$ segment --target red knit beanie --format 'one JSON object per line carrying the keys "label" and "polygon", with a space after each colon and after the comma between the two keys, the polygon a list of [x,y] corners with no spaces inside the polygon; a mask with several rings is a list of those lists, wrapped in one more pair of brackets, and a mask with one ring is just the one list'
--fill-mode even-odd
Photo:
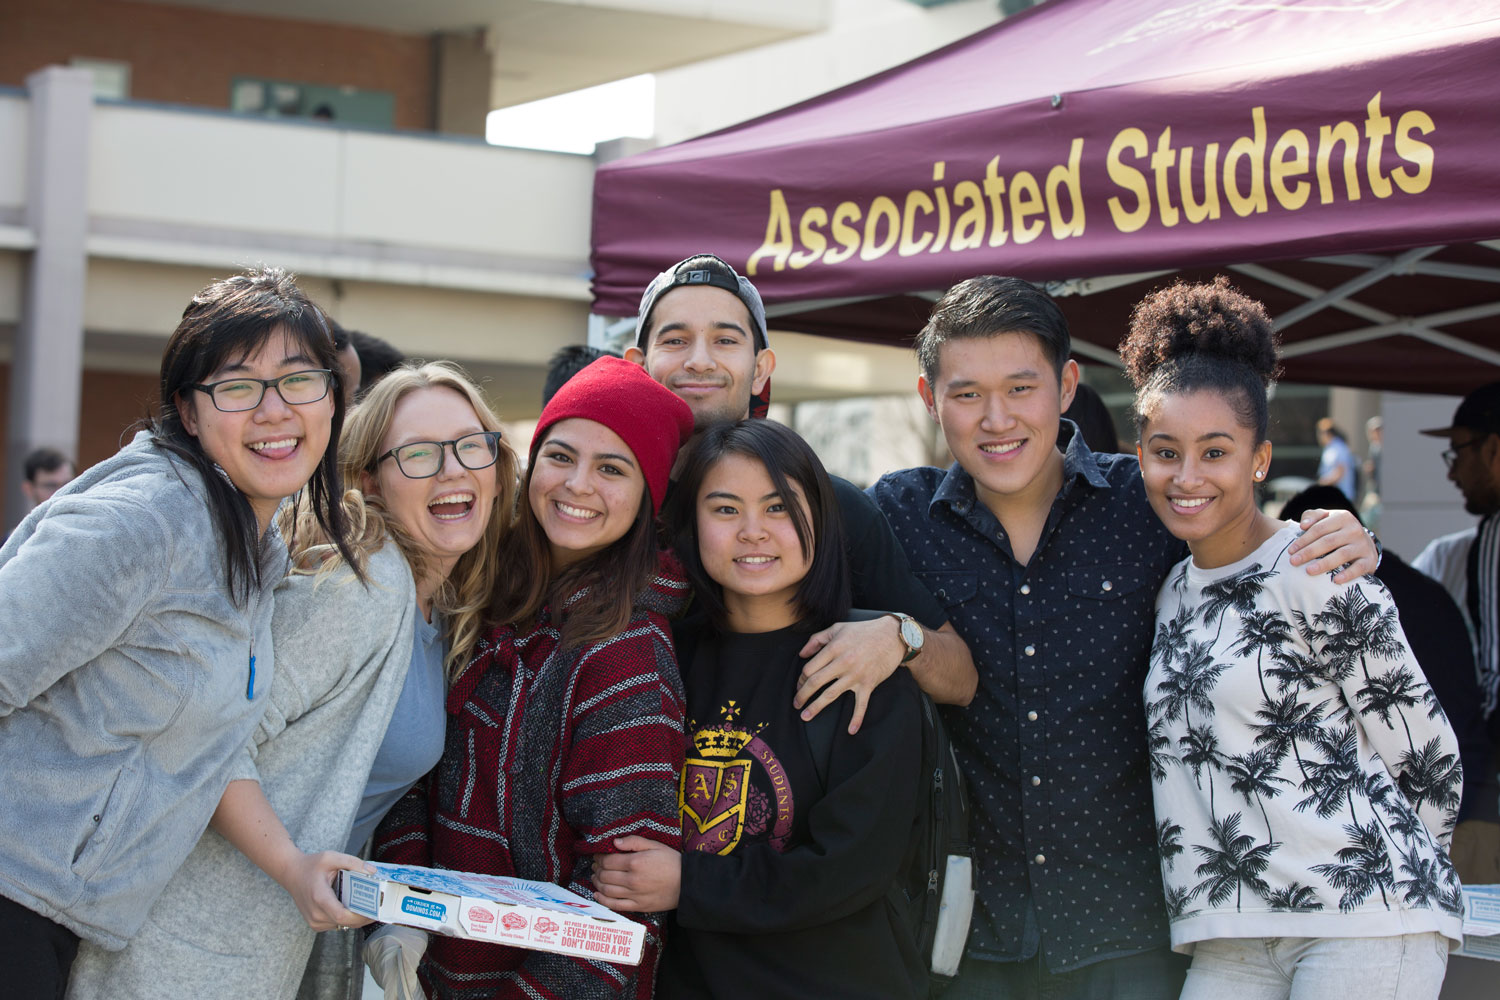
{"label": "red knit beanie", "polygon": [[645,478],[654,514],[660,510],[678,450],[693,432],[694,420],[691,408],[671,391],[654,380],[642,367],[618,357],[608,356],[597,359],[568,380],[544,408],[532,438],[531,457],[533,463],[545,430],[562,420],[578,418],[596,421],[618,434],[630,448]]}

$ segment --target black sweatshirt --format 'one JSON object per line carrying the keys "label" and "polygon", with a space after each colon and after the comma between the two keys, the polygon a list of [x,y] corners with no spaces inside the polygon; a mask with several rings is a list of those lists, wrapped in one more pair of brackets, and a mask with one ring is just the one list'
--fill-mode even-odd
{"label": "black sweatshirt", "polygon": [[804,725],[792,704],[802,660],[796,655],[809,634],[791,629],[759,634],[717,634],[699,624],[678,629],[683,675],[688,697],[688,747],[682,787],[684,847],[681,900],[666,943],[657,996],[665,998],[912,998],[927,995],[925,968],[910,936],[886,895],[910,853],[920,797],[920,711],[915,681],[901,668],[874,692],[859,734],[846,734],[855,701],[848,693],[827,710],[841,714],[827,764],[827,792],[822,789]]}

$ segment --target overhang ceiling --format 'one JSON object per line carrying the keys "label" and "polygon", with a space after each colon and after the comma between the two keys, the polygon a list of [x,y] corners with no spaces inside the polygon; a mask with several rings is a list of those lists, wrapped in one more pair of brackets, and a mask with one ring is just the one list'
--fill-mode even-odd
{"label": "overhang ceiling", "polygon": [[805,34],[826,24],[828,0],[478,0],[171,0],[172,4],[256,16],[344,24],[408,34],[485,29],[494,60],[490,107],[505,107],[643,73],[659,71]]}

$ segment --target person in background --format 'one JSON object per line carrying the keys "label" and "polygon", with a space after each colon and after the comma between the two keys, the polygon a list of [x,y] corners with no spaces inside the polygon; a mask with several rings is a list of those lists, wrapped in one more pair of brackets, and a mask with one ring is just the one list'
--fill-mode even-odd
{"label": "person in background", "polygon": [[[344,415],[330,330],[322,313],[282,270],[268,267],[214,282],[193,297],[163,351],[156,415],[131,443],[72,482],[26,517],[0,551],[0,799],[0,962],[9,996],[61,997],[81,938],[105,950],[121,950],[140,932],[157,897],[209,825],[252,837],[229,787],[244,748],[262,717],[274,679],[273,590],[287,570],[287,548],[273,518],[286,497],[303,490],[312,518],[343,559],[352,558],[335,450]],[[337,852],[298,854],[278,875],[311,922],[353,919],[327,887],[333,870],[359,861]]]}
{"label": "person in background", "polygon": [[1457,814],[1462,780],[1458,743],[1402,632],[1389,592],[1373,580],[1344,585],[1292,568],[1287,555],[1302,528],[1261,513],[1255,497],[1272,461],[1268,398],[1280,362],[1269,314],[1220,278],[1209,284],[1174,284],[1141,300],[1119,351],[1135,391],[1138,450],[1147,498],[1160,520],[1192,553],[1171,570],[1156,599],[1156,633],[1144,690],[1160,860],[1174,951],[1193,956],[1182,1000],[1258,1000],[1342,996],[1437,1000],[1451,947],[1462,942],[1461,888],[1446,851]]}
{"label": "person in background", "polygon": [[[395,806],[376,833],[376,860],[553,882],[586,896],[593,895],[592,856],[617,851],[616,838],[636,835],[678,849],[677,787],[683,760],[683,696],[667,620],[685,605],[687,585],[677,561],[659,547],[655,519],[679,446],[692,430],[691,410],[631,363],[606,356],[570,380],[543,411],[532,442],[517,526],[501,544],[497,580],[479,644],[447,695],[448,723],[442,763]],[[380,928],[366,944],[366,959],[387,989],[424,987],[434,998],[650,998],[661,944],[661,913],[644,913],[649,935],[640,965],[633,966],[439,936],[396,925]]]}
{"label": "person in background", "polygon": [[[1094,454],[1062,413],[1071,401],[1079,375],[1064,314],[1046,293],[1017,277],[981,276],[958,283],[941,297],[916,342],[919,393],[956,459],[950,469],[918,468],[886,474],[871,490],[920,578],[942,603],[979,664],[981,683],[971,706],[942,713],[970,790],[977,898],[966,956],[945,1000],[987,1000],[992,997],[1175,999],[1186,963],[1170,952],[1157,861],[1146,728],[1139,704],[1151,646],[1153,597],[1170,567],[1187,551],[1150,512],[1134,456]],[[1353,516],[1337,511],[1312,525],[1293,559],[1308,572],[1351,579],[1375,567],[1375,547]]]}
{"label": "person in background", "polygon": [[1063,414],[1063,418],[1073,421],[1091,450],[1099,455],[1122,452],[1112,418],[1106,405],[1097,391],[1087,384],[1079,382],[1072,403]]}
{"label": "person in background", "polygon": [[407,358],[401,351],[382,339],[358,330],[349,330],[348,334],[350,342],[359,362],[360,379],[357,397],[361,398],[372,386],[388,373],[406,362]]}
{"label": "person in background", "polygon": [[625,913],[675,909],[656,995],[662,998],[837,997],[926,998],[927,972],[905,915],[888,896],[909,853],[921,805],[921,702],[912,674],[900,670],[872,693],[863,727],[852,736],[847,729],[856,700],[849,691],[832,707],[842,723],[820,744],[792,705],[807,636],[851,615],[846,557],[833,487],[814,452],[794,431],[770,421],[749,419],[708,428],[688,450],[664,523],[687,567],[700,610],[673,629],[688,703],[687,763],[681,793],[683,853],[643,837],[617,840],[621,853],[601,855],[595,862],[596,899]]}
{"label": "person in background", "polygon": [[333,333],[335,349],[337,353],[342,386],[346,406],[352,408],[360,388],[362,373],[360,358],[353,346],[349,331],[330,317],[329,322]]}
{"label": "person in background", "polygon": [[[1486,730],[1472,651],[1461,611],[1440,583],[1406,563],[1398,554],[1386,549],[1374,577],[1387,587],[1398,613],[1401,627],[1424,675],[1458,738],[1466,781],[1449,855],[1463,884],[1485,884],[1493,872],[1475,865],[1496,813],[1494,786],[1482,780],[1494,749]],[[1352,510],[1352,506],[1336,487],[1314,485],[1293,496],[1280,510],[1280,520],[1299,520],[1307,510],[1317,507]]]}
{"label": "person in background", "polygon": [[[1423,435],[1446,438],[1449,446],[1442,454],[1449,479],[1461,492],[1466,511],[1481,518],[1477,526],[1432,540],[1413,561],[1413,567],[1439,581],[1452,596],[1464,616],[1473,650],[1482,713],[1492,745],[1500,750],[1500,711],[1495,710],[1500,696],[1500,400],[1500,381],[1478,387],[1462,399],[1449,426],[1421,431]],[[1482,885],[1500,882],[1500,760],[1498,753],[1480,773],[1468,774],[1468,782],[1481,790],[1475,818],[1465,824],[1465,835],[1454,844],[1455,859]]]}
{"label": "person in background", "polygon": [[1315,426],[1316,439],[1321,449],[1318,471],[1318,484],[1336,486],[1352,502],[1357,502],[1356,483],[1359,464],[1348,444],[1346,437],[1330,418],[1325,417],[1318,420]]}
{"label": "person in background", "polygon": [[32,509],[44,502],[76,476],[74,463],[58,450],[47,447],[34,449],[25,457],[23,468],[24,479],[20,487]]}
{"label": "person in background", "polygon": [[[498,421],[473,383],[453,365],[402,366],[381,381],[352,414],[343,434],[339,468],[350,488],[342,500],[354,534],[352,548],[363,582],[320,532],[305,504],[283,508],[280,525],[294,541],[292,573],[277,587],[272,632],[278,659],[269,705],[235,777],[257,781],[295,849],[360,852],[385,811],[434,766],[442,753],[447,681],[466,663],[493,580],[515,493],[515,458],[500,436]],[[363,935],[340,929],[316,936],[291,900],[225,838],[209,830],[170,881],[140,934],[120,953],[84,945],[75,968],[70,1000],[222,996],[276,998],[344,997],[363,977],[355,978]]]}
{"label": "person in background", "polygon": [[[840,622],[809,637],[803,652],[808,658],[794,703],[809,720],[850,689],[857,694],[850,732],[858,730],[870,692],[899,667],[906,667],[937,703],[967,704],[979,683],[967,646],[948,623],[941,606],[913,575],[883,515],[855,485],[832,476],[848,545],[854,607],[894,613],[879,620]],[[764,305],[755,286],[719,257],[697,253],[659,274],[644,291],[638,313],[636,341],[624,354],[686,402],[693,412],[696,434],[718,423],[762,416],[769,401],[769,382],[777,360],[768,343]]]}
{"label": "person in background", "polygon": [[598,358],[608,356],[620,356],[613,352],[585,345],[567,345],[556,351],[549,360],[542,390],[542,406],[546,406],[566,382]]}

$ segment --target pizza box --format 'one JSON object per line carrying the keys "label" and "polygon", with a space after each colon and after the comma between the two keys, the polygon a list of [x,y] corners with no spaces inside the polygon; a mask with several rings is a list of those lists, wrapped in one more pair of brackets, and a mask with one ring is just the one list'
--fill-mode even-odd
{"label": "pizza box", "polygon": [[647,927],[550,882],[369,862],[378,874],[340,870],[334,889],[349,910],[381,922],[402,924],[439,934],[630,965],[640,962]]}
{"label": "pizza box", "polygon": [[1500,885],[1463,886],[1463,927],[1464,939],[1461,947],[1450,954],[1500,961]]}

